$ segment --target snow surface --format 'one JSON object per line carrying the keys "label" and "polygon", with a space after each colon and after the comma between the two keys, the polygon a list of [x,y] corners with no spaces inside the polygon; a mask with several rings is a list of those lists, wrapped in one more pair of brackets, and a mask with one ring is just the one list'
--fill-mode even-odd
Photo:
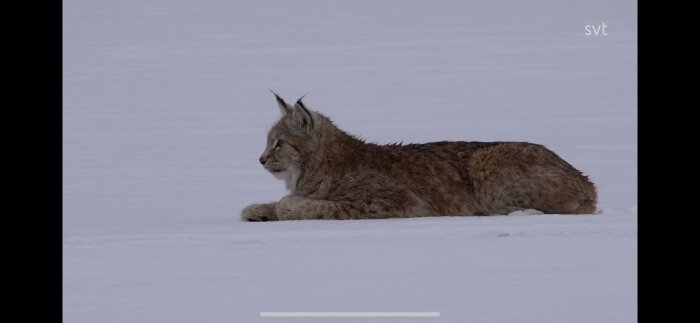
{"label": "snow surface", "polygon": [[[65,322],[633,322],[637,320],[637,250],[636,1],[489,0],[453,1],[325,1],[65,0],[64,5],[64,139],[63,302]],[[283,185],[257,164],[268,129],[280,114],[268,89],[273,89],[291,101],[308,92],[306,105],[331,117],[342,128],[373,142],[423,142],[443,140],[515,140],[542,143],[590,176],[599,189],[601,213],[593,215],[538,215],[520,212],[507,216],[341,221],[241,223],[239,211],[248,204],[277,200],[286,193]],[[440,318],[312,319],[259,317],[260,311],[439,311]],[[608,36],[584,36],[584,25],[606,23]]]}

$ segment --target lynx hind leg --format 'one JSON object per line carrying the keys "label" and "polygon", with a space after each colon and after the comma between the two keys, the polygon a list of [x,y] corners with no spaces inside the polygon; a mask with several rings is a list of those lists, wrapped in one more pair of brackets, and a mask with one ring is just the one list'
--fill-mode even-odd
{"label": "lynx hind leg", "polygon": [[593,213],[596,209],[596,191],[593,184],[577,170],[551,151],[542,146],[530,144],[508,144],[497,146],[477,152],[471,162],[471,171],[474,181],[475,192],[487,214],[507,214],[516,210],[529,209],[536,209],[545,213],[568,214],[576,214]]}
{"label": "lynx hind leg", "polygon": [[242,220],[250,222],[278,221],[278,218],[276,212],[276,203],[267,203],[265,204],[253,204],[249,206],[242,210],[241,215]]}

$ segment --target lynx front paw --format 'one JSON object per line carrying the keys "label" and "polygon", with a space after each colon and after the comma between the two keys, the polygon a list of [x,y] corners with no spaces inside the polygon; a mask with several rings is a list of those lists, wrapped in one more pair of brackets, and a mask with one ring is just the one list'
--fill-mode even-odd
{"label": "lynx front paw", "polygon": [[275,203],[270,203],[266,204],[253,204],[243,209],[241,213],[241,217],[243,221],[254,222],[275,221],[279,220],[278,219],[275,212]]}

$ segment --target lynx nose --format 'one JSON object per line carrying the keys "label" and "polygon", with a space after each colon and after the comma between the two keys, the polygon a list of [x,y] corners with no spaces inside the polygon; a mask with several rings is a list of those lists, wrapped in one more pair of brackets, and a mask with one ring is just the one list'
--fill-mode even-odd
{"label": "lynx nose", "polygon": [[266,160],[267,159],[261,156],[259,159],[259,162],[263,165],[265,164]]}

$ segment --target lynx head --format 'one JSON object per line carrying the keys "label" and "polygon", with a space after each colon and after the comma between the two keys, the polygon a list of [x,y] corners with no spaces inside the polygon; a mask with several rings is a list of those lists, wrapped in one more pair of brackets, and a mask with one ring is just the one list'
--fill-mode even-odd
{"label": "lynx head", "polygon": [[274,93],[282,115],[281,119],[272,127],[267,136],[267,147],[259,159],[264,168],[273,174],[277,178],[285,180],[288,189],[293,191],[301,177],[311,169],[312,159],[319,147],[318,123],[320,118],[318,114],[307,109],[302,102],[303,97],[298,100],[293,107],[288,104],[281,98]]}

